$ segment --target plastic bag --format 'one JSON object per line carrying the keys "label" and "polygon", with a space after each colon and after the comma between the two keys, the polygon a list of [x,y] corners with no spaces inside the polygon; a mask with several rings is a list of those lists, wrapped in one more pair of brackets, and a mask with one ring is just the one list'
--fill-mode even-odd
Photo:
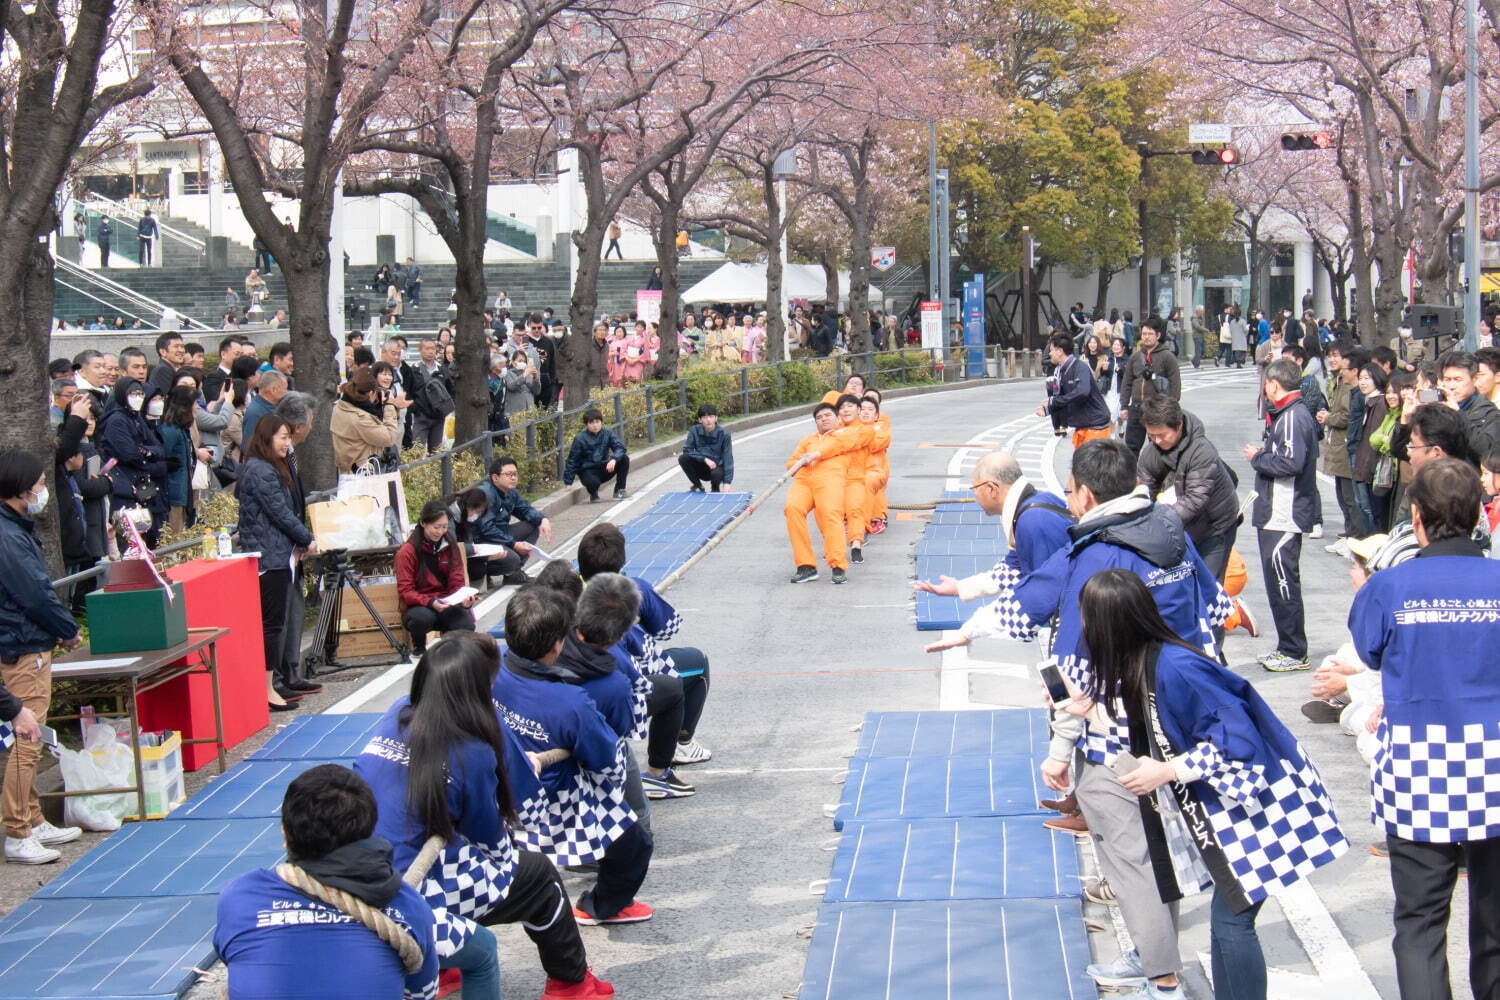
{"label": "plastic bag", "polygon": [[[120,743],[112,725],[94,725],[87,733],[84,750],[76,751],[60,746],[53,751],[58,758],[66,792],[134,785],[134,759],[130,748]],[[119,829],[124,816],[135,811],[135,793],[114,794],[71,797],[64,800],[64,822],[87,830],[105,832]]]}

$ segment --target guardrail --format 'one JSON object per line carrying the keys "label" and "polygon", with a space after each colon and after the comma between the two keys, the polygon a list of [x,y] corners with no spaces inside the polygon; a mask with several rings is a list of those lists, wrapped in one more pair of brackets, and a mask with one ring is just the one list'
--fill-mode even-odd
{"label": "guardrail", "polygon": [[[103,214],[100,205],[106,206],[110,215],[115,218],[124,218],[139,221],[144,215],[143,211],[101,195],[92,194],[86,199],[72,202],[74,206],[82,207],[86,213]],[[159,216],[153,215],[157,223],[159,238],[173,240],[197,251],[201,254],[206,252],[206,245],[204,241],[164,223]]]}
{"label": "guardrail", "polygon": [[[170,307],[107,277],[59,257],[54,260],[56,273],[65,275],[87,287],[71,283],[65,278],[53,278],[60,284],[105,306],[116,312],[123,312],[157,327]],[[172,307],[171,311],[179,320],[172,329],[210,331],[214,329]],[[136,309],[145,310],[149,315],[132,314],[127,310],[121,310],[118,305],[99,297],[102,293],[96,290],[100,288]]]}

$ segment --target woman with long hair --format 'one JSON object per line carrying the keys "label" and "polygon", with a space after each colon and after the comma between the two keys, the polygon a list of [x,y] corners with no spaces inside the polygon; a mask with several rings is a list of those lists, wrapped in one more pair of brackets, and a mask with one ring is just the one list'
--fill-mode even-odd
{"label": "woman with long hair", "polygon": [[463,631],[442,637],[417,663],[408,695],[388,709],[354,767],[374,791],[378,808],[377,835],[392,843],[394,868],[406,872],[430,837],[442,838],[443,846],[417,889],[434,909],[440,966],[462,970],[464,1000],[497,1000],[501,997],[496,941],[488,925],[520,922],[537,947],[548,977],[543,1000],[609,997],[614,991],[590,973],[569,898],[552,863],[540,854],[517,850],[512,838],[519,811],[534,808],[540,789],[532,763],[512,733],[499,720],[490,693],[499,663],[497,646],[490,636]]}
{"label": "woman with long hair", "polygon": [[274,685],[283,661],[293,561],[317,553],[316,541],[298,515],[293,492],[297,488],[287,459],[292,446],[292,429],[282,418],[270,413],[257,421],[246,449],[246,460],[238,485],[240,545],[243,551],[260,552],[259,576],[268,701],[272,711],[291,711],[296,695]]}
{"label": "woman with long hair", "polygon": [[397,592],[402,606],[402,621],[412,640],[414,653],[420,655],[427,648],[427,637],[430,632],[474,631],[476,623],[471,608],[477,598],[473,596],[450,604],[446,599],[467,585],[464,549],[451,537],[449,507],[442,499],[426,501],[410,535],[394,555]]}
{"label": "woman with long hair", "polygon": [[1356,387],[1364,399],[1363,416],[1358,433],[1358,442],[1353,456],[1352,473],[1356,502],[1362,512],[1369,535],[1386,531],[1391,487],[1391,476],[1378,474],[1390,472],[1390,462],[1382,463],[1380,453],[1375,449],[1372,438],[1384,421],[1388,411],[1385,393],[1388,377],[1380,364],[1370,362],[1358,371]]}
{"label": "woman with long hair", "polygon": [[210,462],[213,454],[201,445],[195,423],[196,386],[190,383],[175,385],[168,395],[158,427],[169,469],[166,480],[169,503],[169,523],[174,532],[182,532],[195,521],[195,497],[191,483],[196,461]]}
{"label": "woman with long hair", "polygon": [[[1132,572],[1109,568],[1092,576],[1079,593],[1082,636],[1093,667],[1088,691],[1074,693],[1066,712],[1128,727],[1130,750],[1116,767],[1121,786],[1138,796],[1155,878],[1164,902],[1171,902],[1202,887],[1205,874],[1212,882],[1211,941],[1213,979],[1218,1000],[1265,1000],[1266,967],[1254,922],[1269,891],[1292,884],[1344,853],[1348,846],[1318,772],[1300,745],[1247,680],[1223,668],[1177,636],[1164,621],[1144,582]],[[1099,971],[1114,982],[1146,980],[1133,951]],[[1157,996],[1147,986],[1131,997]]]}

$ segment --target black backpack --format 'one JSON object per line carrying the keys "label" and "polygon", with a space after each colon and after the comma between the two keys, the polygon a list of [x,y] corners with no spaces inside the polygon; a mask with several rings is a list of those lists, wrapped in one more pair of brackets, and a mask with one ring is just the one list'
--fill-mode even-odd
{"label": "black backpack", "polygon": [[456,407],[451,395],[438,374],[422,372],[422,384],[414,396],[414,402],[425,414],[435,417],[445,417],[453,412]]}

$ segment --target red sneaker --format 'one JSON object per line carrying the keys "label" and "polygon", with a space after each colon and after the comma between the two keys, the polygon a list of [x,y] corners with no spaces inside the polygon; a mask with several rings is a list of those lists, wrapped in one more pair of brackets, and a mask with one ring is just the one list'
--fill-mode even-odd
{"label": "red sneaker", "polygon": [[613,916],[606,919],[597,918],[576,907],[574,909],[575,918],[578,924],[586,926],[624,924],[643,922],[651,919],[654,915],[654,910],[648,905],[639,901],[634,901],[626,907],[622,909]]}
{"label": "red sneaker", "polygon": [[461,975],[460,970],[456,969],[444,969],[440,970],[437,996],[440,998],[458,994],[461,989]]}
{"label": "red sneaker", "polygon": [[547,979],[541,1000],[590,1000],[594,998],[612,997],[615,993],[611,984],[600,980],[589,970],[582,981],[573,983],[551,978]]}
{"label": "red sneaker", "polygon": [[876,535],[882,533],[886,530],[887,524],[886,519],[876,518],[869,522],[867,529],[867,534]]}

